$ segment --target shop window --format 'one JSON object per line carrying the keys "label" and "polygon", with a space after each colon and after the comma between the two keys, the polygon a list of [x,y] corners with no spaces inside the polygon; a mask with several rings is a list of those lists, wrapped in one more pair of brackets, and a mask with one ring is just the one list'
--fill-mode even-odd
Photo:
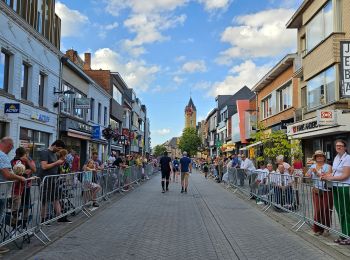
{"label": "shop window", "polygon": [[3,50],[1,50],[0,55],[0,89],[5,91],[8,92],[9,80],[9,67],[10,55]]}
{"label": "shop window", "polygon": [[307,46],[307,51],[309,51],[313,49],[318,44],[323,40],[326,38],[334,31],[333,26],[333,1],[331,0],[327,2],[327,3],[314,17],[307,25],[306,28],[307,36],[306,34]]}
{"label": "shop window", "polygon": [[319,106],[325,105],[335,100],[335,68],[334,66],[322,72],[307,82],[307,105],[309,109],[315,108]]}
{"label": "shop window", "polygon": [[36,30],[40,33],[42,33],[43,29],[43,11],[44,7],[43,0],[38,0],[37,5],[37,15]]}
{"label": "shop window", "polygon": [[49,142],[50,134],[48,133],[21,127],[20,130],[20,146],[21,146],[27,149],[30,156],[36,162],[37,166],[39,166],[40,160],[40,153],[43,149],[47,149],[49,146]]}

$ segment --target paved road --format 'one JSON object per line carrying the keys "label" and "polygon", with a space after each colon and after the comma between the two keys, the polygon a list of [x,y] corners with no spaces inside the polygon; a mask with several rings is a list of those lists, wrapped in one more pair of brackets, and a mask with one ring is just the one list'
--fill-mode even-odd
{"label": "paved road", "polygon": [[210,180],[205,180],[200,174],[192,174],[190,181],[190,188],[188,194],[180,194],[180,184],[171,184],[169,193],[161,194],[160,189],[160,177],[157,176],[131,193],[127,195],[62,238],[47,247],[31,259],[177,259],[318,259],[332,259],[332,258],[275,222],[237,197]]}

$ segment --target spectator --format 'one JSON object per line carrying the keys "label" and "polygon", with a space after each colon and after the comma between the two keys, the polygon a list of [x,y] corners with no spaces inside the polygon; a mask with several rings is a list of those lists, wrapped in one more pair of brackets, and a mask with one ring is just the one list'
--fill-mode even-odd
{"label": "spectator", "polygon": [[[93,177],[92,180],[92,181],[87,184],[87,187],[90,191],[91,195],[91,199],[93,203],[92,206],[95,207],[99,207],[99,205],[97,202],[97,193],[101,190],[101,186],[95,182],[93,181]],[[97,173],[97,166],[94,160],[90,159],[87,163],[86,167],[86,171],[91,171],[93,175],[92,176],[96,175]]]}
{"label": "spectator", "polygon": [[261,162],[260,164],[260,168],[256,171],[258,174],[256,180],[256,184],[258,188],[258,191],[257,204],[264,204],[260,199],[260,197],[266,196],[266,195],[268,192],[268,188],[267,184],[268,182],[268,178],[269,170],[265,167],[265,163]]}
{"label": "spectator", "polygon": [[179,166],[179,162],[178,157],[175,157],[174,161],[173,159],[173,182],[177,181],[176,182],[176,183],[178,182]]}
{"label": "spectator", "polygon": [[[332,174],[322,176],[321,179],[322,180],[332,181],[333,191],[333,195],[334,205],[336,209],[341,227],[342,233],[350,237],[350,156],[347,152],[347,143],[343,140],[339,139],[335,141],[335,146],[337,153],[337,155],[333,161]],[[341,237],[334,242],[344,245],[350,245],[350,239],[345,239]]]}
{"label": "spectator", "polygon": [[72,169],[72,166],[74,158],[75,151],[72,149],[71,148],[68,154],[67,153],[66,159],[65,159],[68,164],[70,169]]}
{"label": "spectator", "polygon": [[[8,154],[13,148],[13,140],[9,137],[5,137],[0,140],[0,182],[13,181],[19,181],[24,182],[25,178],[22,176],[17,175],[13,174],[10,160],[8,156]],[[3,223],[3,219],[5,214],[5,210],[6,198],[1,198],[0,201],[0,223]],[[0,248],[0,253],[5,253],[9,251],[9,249],[3,246],[1,247]],[[7,188],[5,184],[0,184],[2,189],[6,190],[11,188]]]}
{"label": "spectator", "polygon": [[56,182],[58,178],[59,168],[65,161],[57,158],[57,152],[65,148],[65,143],[61,140],[56,140],[49,148],[41,151],[40,154],[41,176],[43,180],[43,187],[42,208],[41,212],[42,222],[48,221],[46,220],[47,205],[48,203],[52,203],[57,217],[60,217],[57,222],[62,222],[71,223],[67,216],[61,217],[61,206],[59,201],[60,195],[59,188]]}
{"label": "spectator", "polygon": [[238,158],[236,154],[233,154],[232,159],[232,163],[231,165],[234,169],[235,168],[239,167],[239,162]]}
{"label": "spectator", "polygon": [[249,171],[254,171],[256,169],[252,161],[248,158],[247,158],[245,154],[242,154],[241,157],[242,161],[240,167],[240,168],[245,170],[246,172]]}
{"label": "spectator", "polygon": [[[14,183],[13,188],[13,201],[12,203],[13,211],[18,211],[21,205],[23,209],[23,220],[26,224],[28,217],[28,210],[30,206],[31,202],[31,195],[30,191],[31,185],[31,180],[27,180],[25,183],[19,182]],[[14,159],[11,162],[12,167],[16,166],[16,165],[20,164],[24,166],[24,171],[21,175],[27,179],[29,179],[32,174],[36,172],[36,167],[34,161],[28,158],[27,153],[25,148],[19,146],[16,150]],[[14,216],[17,214],[13,214]]]}
{"label": "spectator", "polygon": [[79,172],[80,170],[80,157],[78,153],[74,151],[73,156],[72,169],[71,167],[72,172]]}
{"label": "spectator", "polygon": [[293,167],[291,167],[291,165],[284,161],[284,156],[282,155],[278,155],[276,158],[276,164],[278,165],[282,164],[283,166],[285,171],[290,174],[293,174]]}
{"label": "spectator", "polygon": [[329,231],[318,225],[317,222],[325,226],[330,227],[331,223],[331,212],[333,209],[333,200],[332,191],[325,187],[325,182],[320,180],[322,176],[331,174],[333,168],[328,164],[326,162],[326,155],[320,150],[316,150],[313,156],[313,159],[315,162],[310,168],[307,173],[307,177],[311,177],[313,181],[313,187],[312,191],[314,214],[314,221],[317,223],[314,223],[313,228],[314,233],[318,236],[323,234],[325,236],[329,236]]}

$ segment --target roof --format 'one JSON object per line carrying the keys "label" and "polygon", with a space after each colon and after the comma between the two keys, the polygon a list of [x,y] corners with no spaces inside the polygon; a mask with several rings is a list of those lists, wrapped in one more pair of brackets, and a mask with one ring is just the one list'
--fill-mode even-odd
{"label": "roof", "polygon": [[191,97],[190,98],[188,105],[187,104],[186,109],[188,107],[192,107],[195,112],[196,110],[196,108]]}
{"label": "roof", "polygon": [[312,0],[304,0],[304,1],[301,5],[293,15],[289,21],[287,22],[286,27],[289,28],[300,28],[302,24],[302,14],[305,10],[308,6],[309,7],[312,2]]}
{"label": "roof", "polygon": [[288,69],[291,65],[292,67],[294,61],[297,56],[297,54],[288,54],[277,64],[257,83],[256,83],[252,89],[254,92],[262,90],[265,87],[278,77],[281,73]]}

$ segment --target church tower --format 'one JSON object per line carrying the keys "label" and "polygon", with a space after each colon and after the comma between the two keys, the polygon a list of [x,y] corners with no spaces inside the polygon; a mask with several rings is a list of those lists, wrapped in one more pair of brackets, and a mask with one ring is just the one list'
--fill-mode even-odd
{"label": "church tower", "polygon": [[185,128],[192,127],[192,128],[196,128],[196,108],[192,100],[192,98],[191,97],[188,104],[185,108]]}

